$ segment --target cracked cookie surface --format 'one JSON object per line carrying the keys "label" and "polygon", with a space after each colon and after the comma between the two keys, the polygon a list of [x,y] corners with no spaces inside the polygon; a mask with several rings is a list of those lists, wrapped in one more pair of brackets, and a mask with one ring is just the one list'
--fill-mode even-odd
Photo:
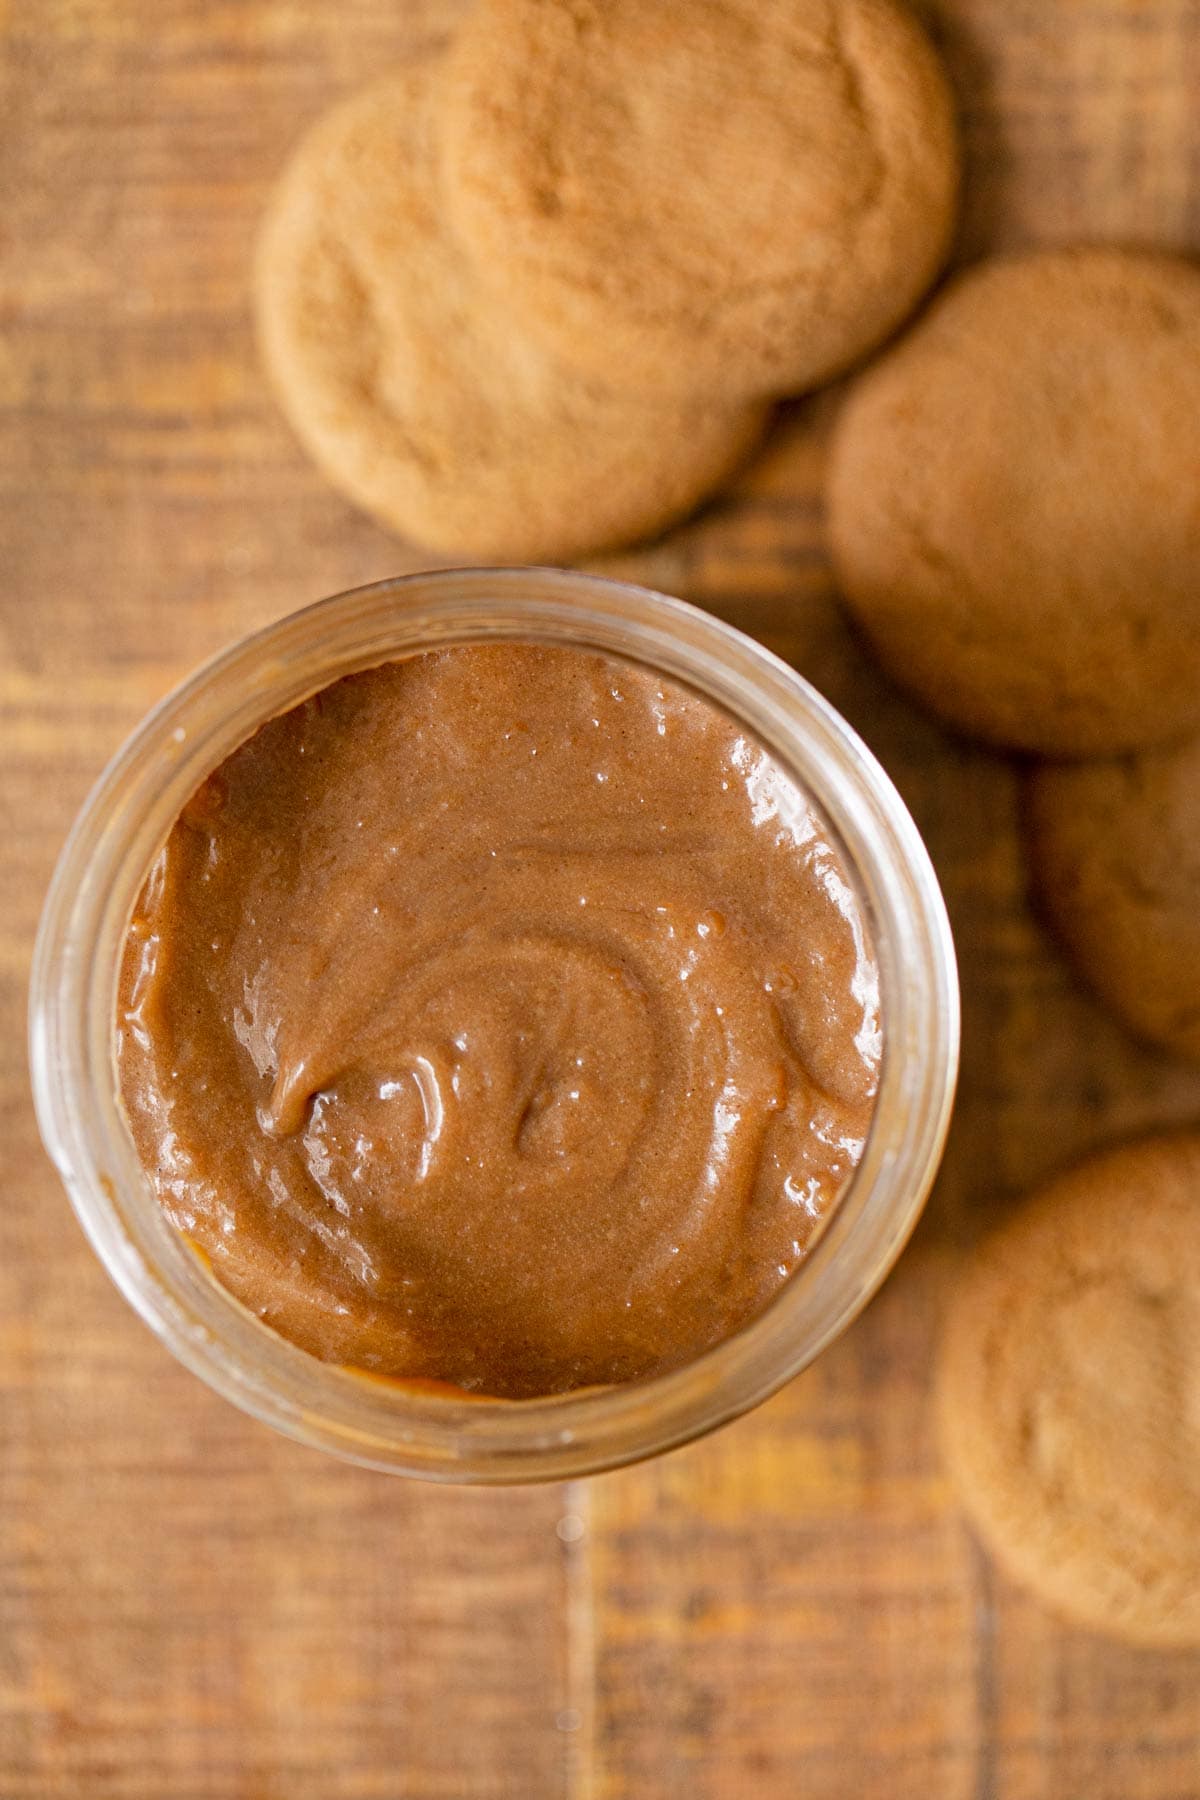
{"label": "cracked cookie surface", "polygon": [[1165,1645],[1200,1644],[1200,1133],[1178,1133],[1146,1138],[1094,1156],[1045,1186],[980,1248],[957,1279],[940,1353],[938,1401],[943,1453],[965,1506],[985,1539],[1014,1574],[1074,1621],[1139,1643]]}
{"label": "cracked cookie surface", "polygon": [[451,53],[445,122],[446,190],[452,218],[498,289],[546,340],[579,368],[641,381],[648,390],[782,393],[811,387],[849,365],[884,338],[914,306],[946,255],[957,195],[958,154],[951,98],[936,55],[917,24],[890,0],[696,0],[686,8],[655,0],[482,0]]}
{"label": "cracked cookie surface", "polygon": [[1042,910],[1082,978],[1133,1034],[1186,1057],[1200,1061],[1200,738],[1179,745],[1122,758],[1038,769],[1029,779],[1026,813],[1032,872]]}
{"label": "cracked cookie surface", "polygon": [[952,725],[995,744],[1053,755],[1104,755],[1170,739],[1200,725],[1200,269],[1177,257],[1109,249],[1042,252],[983,264],[956,279],[907,336],[859,379],[833,433],[828,491],[830,547],[842,593],[883,664],[900,684]]}
{"label": "cracked cookie surface", "polygon": [[580,378],[537,344],[483,286],[447,226],[441,202],[435,124],[443,62],[436,50],[352,97],[319,120],[296,152],[275,193],[260,239],[255,281],[259,341],[280,404],[306,449],[336,488],[385,524],[438,551],[509,561],[557,561],[651,535],[692,509],[749,452],[766,422],[764,406],[709,398],[651,406],[600,381]]}

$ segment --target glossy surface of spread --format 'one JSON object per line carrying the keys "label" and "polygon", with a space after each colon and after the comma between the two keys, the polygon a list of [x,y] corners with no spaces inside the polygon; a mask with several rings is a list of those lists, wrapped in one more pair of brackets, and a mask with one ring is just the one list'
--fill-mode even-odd
{"label": "glossy surface of spread", "polygon": [[756,1316],[799,1263],[862,1151],[882,1052],[876,969],[847,873],[802,792],[754,740],[714,706],[633,665],[573,650],[499,645],[434,652],[343,679],[263,728],[213,774],[185,808],[151,874],[130,927],[120,986],[117,1045],[120,1086],[138,1149],[168,1215],[209,1258],[215,1276],[264,1322],[318,1357],[393,1376],[448,1381],[473,1391],[514,1398],[651,1374],[685,1363]]}

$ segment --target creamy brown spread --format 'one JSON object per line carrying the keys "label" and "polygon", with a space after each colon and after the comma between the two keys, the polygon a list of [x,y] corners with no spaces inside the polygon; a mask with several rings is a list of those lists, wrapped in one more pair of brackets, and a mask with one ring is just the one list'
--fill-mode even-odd
{"label": "creamy brown spread", "polygon": [[215,1277],[259,1318],[318,1358],[512,1398],[646,1376],[685,1363],[756,1316],[799,1264],[859,1157],[871,1114],[881,1048],[876,969],[852,887],[820,819],[778,763],[718,708],[636,666],[575,650],[499,644],[429,653],[342,679],[264,727],[210,776],[183,811],[153,868],[130,926],[116,1023],[120,1088],[139,1153],[169,1218],[208,1256]]}

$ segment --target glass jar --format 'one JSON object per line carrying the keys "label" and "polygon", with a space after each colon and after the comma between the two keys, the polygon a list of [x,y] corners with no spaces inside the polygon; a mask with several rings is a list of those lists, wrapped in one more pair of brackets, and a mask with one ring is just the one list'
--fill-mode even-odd
{"label": "glass jar", "polygon": [[[577,1476],[647,1456],[696,1437],[757,1404],[804,1367],[856,1316],[886,1276],[914,1226],[938,1165],[951,1108],[958,1052],[958,993],[952,940],[937,880],[917,830],[885,772],[840,716],[788,666],[738,631],[689,605],[646,590],[574,571],[469,569],[408,576],[343,594],[287,617],[218,655],[150,714],[104,772],[81,812],[60,859],[43,912],[31,985],[31,1062],[40,1129],[92,1246],[127,1299],[182,1362],[247,1412],[297,1439],[373,1467],[441,1480],[507,1482]],[[127,925],[149,867],[184,804],[204,778],[260,725],[342,675],[423,649],[498,639],[537,640],[612,653],[648,666],[710,698],[750,730],[797,779],[823,811],[870,923],[880,972],[884,1049],[879,1094],[863,1157],[817,1243],[766,1311],[750,1325],[680,1370],[646,1381],[515,1403],[423,1394],[321,1362],[272,1333],[224,1291],[166,1218],[143,1173],[117,1098],[114,1027],[118,973]]]}

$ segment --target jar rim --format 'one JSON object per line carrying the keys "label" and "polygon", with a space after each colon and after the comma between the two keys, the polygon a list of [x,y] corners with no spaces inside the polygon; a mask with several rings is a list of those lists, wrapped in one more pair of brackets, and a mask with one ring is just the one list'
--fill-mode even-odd
{"label": "jar rim", "polygon": [[[789,665],[742,632],[687,602],[607,577],[557,569],[468,568],[401,576],[344,592],[287,615],[217,654],[154,707],[108,764],[83,806],[59,859],[41,917],[30,987],[30,1061],[40,1132],[91,1244],[125,1296],[177,1358],[238,1406],[290,1436],[362,1464],[437,1480],[511,1482],[580,1476],[653,1454],[698,1436],[756,1405],[811,1362],[865,1305],[900,1255],[932,1185],[948,1127],[958,1066],[959,1000],[953,943],[941,891],[923,841],[888,775],[840,714]],[[164,1215],[138,1158],[118,1100],[113,1045],[117,973],[127,920],[150,864],[187,799],[216,765],[263,723],[342,675],[422,650],[499,639],[554,642],[637,660],[722,706],[798,778],[830,825],[869,920],[880,970],[884,1048],[879,1089],[863,1156],[814,1246],[767,1308],[740,1331],[679,1369],[641,1381],[515,1402],[428,1396],[322,1362],[271,1332],[219,1285]]]}

